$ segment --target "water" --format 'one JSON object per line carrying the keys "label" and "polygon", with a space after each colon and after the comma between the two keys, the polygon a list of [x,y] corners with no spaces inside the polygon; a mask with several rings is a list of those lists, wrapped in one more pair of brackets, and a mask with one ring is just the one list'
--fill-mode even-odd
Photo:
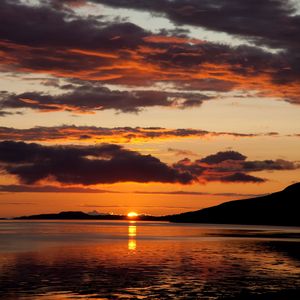
{"label": "water", "polygon": [[184,224],[172,224],[159,222],[89,221],[0,221],[0,299],[44,300],[75,299],[207,299],[271,299],[290,300],[299,299],[300,269],[300,228],[293,228],[257,226],[236,226]]}

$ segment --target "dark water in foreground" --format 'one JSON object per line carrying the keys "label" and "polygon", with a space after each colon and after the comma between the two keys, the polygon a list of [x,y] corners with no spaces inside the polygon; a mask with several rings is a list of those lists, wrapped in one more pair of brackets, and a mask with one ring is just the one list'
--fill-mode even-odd
{"label": "dark water in foreground", "polygon": [[268,299],[293,300],[300,299],[300,228],[288,228],[270,227],[175,224],[151,222],[91,221],[44,221],[40,222],[0,221],[0,299],[40,299],[44,300],[73,299],[241,299]]}

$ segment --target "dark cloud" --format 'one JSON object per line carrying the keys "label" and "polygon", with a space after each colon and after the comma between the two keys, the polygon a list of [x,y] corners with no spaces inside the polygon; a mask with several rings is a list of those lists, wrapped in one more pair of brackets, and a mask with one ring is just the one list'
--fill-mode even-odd
{"label": "dark cloud", "polygon": [[236,173],[226,176],[220,178],[220,181],[225,182],[246,182],[261,183],[266,181],[266,180],[261,178],[250,175],[243,173]]}
{"label": "dark cloud", "polygon": [[233,193],[212,193],[206,192],[186,191],[140,191],[136,191],[133,193],[140,194],[146,194],[153,195],[151,194],[158,195],[156,194],[167,195],[178,195],[197,196],[212,196],[233,197],[257,197],[262,195],[260,194],[253,194]]}
{"label": "dark cloud", "polygon": [[39,47],[44,46],[59,49],[67,48],[72,49],[81,48],[79,49],[107,50],[108,54],[110,50],[118,49],[135,48],[146,34],[144,30],[137,26],[131,23],[122,23],[110,22],[102,16],[92,17],[90,16],[85,18],[79,17],[70,11],[60,11],[53,9],[49,6],[39,5],[32,6],[20,4],[18,1],[13,1],[2,0],[0,3],[0,14],[1,18],[0,35],[1,39],[9,42],[26,46]]}
{"label": "dark cloud", "polygon": [[225,80],[213,78],[209,78],[197,79],[192,79],[188,81],[179,81],[173,80],[173,84],[179,88],[177,89],[190,90],[196,90],[209,91],[224,92],[228,92],[238,87],[238,83],[235,82],[231,80]]}
{"label": "dark cloud", "polygon": [[[292,103],[299,103],[299,50],[274,54],[251,46],[232,47],[188,38],[187,33],[179,28],[174,31],[162,31],[158,34],[154,34],[131,23],[118,20],[109,21],[104,16],[86,17],[79,16],[72,10],[58,8],[58,3],[62,5],[64,1],[51,1],[56,5],[22,5],[18,1],[0,1],[0,63],[3,70],[10,71],[46,73],[56,77],[75,78],[132,86],[151,86],[156,83],[172,83],[178,91],[183,90],[226,92],[233,90],[258,90],[261,97],[270,96],[284,99]],[[269,9],[281,10],[280,1],[263,0],[262,4],[235,0],[232,5],[226,1],[221,1],[216,5],[215,1],[142,1],[101,1],[109,5],[132,7],[163,13],[169,16],[183,12],[187,20],[223,24],[219,29],[225,31],[229,28],[236,30],[244,30],[248,26],[256,26],[256,21],[244,25],[243,12],[266,22],[266,18],[259,18],[258,13],[266,12],[266,3],[270,1],[276,4]],[[111,104],[112,108],[131,112],[135,100],[140,99],[140,107],[158,105],[165,101],[165,95],[151,95],[136,91],[137,99],[124,95],[124,102],[129,101],[128,106],[123,103]],[[59,96],[41,95],[34,93],[24,93],[44,101],[51,106],[46,108],[53,111]],[[185,100],[183,107],[199,106],[206,97],[202,95],[194,96],[190,93]],[[83,102],[80,97],[84,96],[82,91],[75,90],[63,96],[75,96],[80,99],[79,104]],[[270,30],[274,35],[274,18],[270,26],[262,27],[263,31]],[[84,1],[65,1],[65,4],[80,5]],[[85,96],[93,99],[93,91],[89,91]],[[222,18],[210,18],[211,14],[222,15]],[[145,102],[150,97],[154,99],[146,105]],[[277,83],[286,85],[284,91]],[[47,100],[54,100],[54,108]],[[116,97],[115,91],[111,91],[111,97]],[[263,9],[252,10],[261,6]],[[287,12],[283,11],[282,15],[286,16]],[[139,96],[145,97],[144,102]],[[297,21],[293,27],[297,28]],[[87,108],[83,105],[82,111]],[[292,33],[287,37],[291,39]]]}
{"label": "dark cloud", "polygon": [[294,170],[297,166],[292,162],[281,159],[276,159],[278,160],[274,160],[254,161],[246,161],[242,164],[244,169],[246,170],[253,171],[272,170]]}
{"label": "dark cloud", "polygon": [[[35,184],[42,180],[52,181],[68,185],[78,184],[83,185],[103,184],[132,181],[137,182],[147,182],[178,183],[185,184],[197,181],[201,182],[210,181],[233,182],[253,182],[258,183],[266,181],[247,173],[268,170],[292,170],[300,167],[297,163],[282,160],[270,161],[247,161],[245,156],[231,151],[227,153],[220,152],[216,154],[193,162],[189,159],[183,159],[171,166],[162,162],[157,158],[150,155],[143,155],[137,152],[129,150],[117,145],[109,144],[90,146],[77,146],[73,145],[61,146],[46,146],[39,144],[29,144],[22,142],[5,141],[0,143],[0,161],[2,169],[8,174],[16,176],[23,184]],[[54,188],[49,187],[48,191]],[[12,190],[17,188],[12,186]]]}
{"label": "dark cloud", "polygon": [[166,165],[156,158],[150,155],[142,155],[137,152],[127,150],[117,145],[107,144],[96,146],[88,146],[84,147],[74,146],[45,146],[38,144],[28,144],[21,142],[6,141],[0,143],[0,161],[5,172],[9,174],[17,176],[21,182],[28,184],[33,184],[43,179],[51,180],[65,184],[76,184],[89,185],[101,183],[110,183],[134,181],[135,182],[158,182],[173,183],[178,182],[184,184],[192,182],[193,178],[189,173],[180,171]]}
{"label": "dark cloud", "polygon": [[109,21],[104,16],[88,17],[81,17],[69,10],[58,10],[46,5],[23,5],[17,1],[2,0],[0,4],[0,60],[1,68],[9,71],[38,72],[49,73],[55,76],[72,77],[90,77],[96,80],[100,80],[123,77],[119,73],[131,56],[131,52],[144,44],[143,38],[148,35],[146,31],[132,23],[126,22]]}
{"label": "dark cloud", "polygon": [[183,171],[184,170],[189,173],[196,177],[200,177],[206,171],[206,167],[196,162],[194,164],[190,159],[186,158],[184,159],[183,159],[174,164],[174,167],[178,169]]}
{"label": "dark cloud", "polygon": [[247,182],[258,183],[265,182],[266,180],[247,173],[263,171],[292,170],[300,168],[300,165],[294,162],[278,159],[279,160],[248,161],[247,157],[236,151],[223,151],[194,161],[194,162],[186,158],[174,164],[174,167],[182,171],[188,172],[200,180],[207,181],[236,182]]}
{"label": "dark cloud", "polygon": [[267,194],[254,194],[248,193],[250,194],[236,193],[215,193],[214,195],[218,196],[231,197],[252,197],[250,198],[264,196]]}
{"label": "dark cloud", "polygon": [[133,193],[137,194],[154,195],[194,195],[199,196],[208,195],[212,195],[209,193],[203,192],[185,191],[136,191]]}
{"label": "dark cloud", "polygon": [[157,13],[165,16],[178,25],[189,25],[203,27],[210,30],[221,32],[225,32],[240,37],[257,45],[263,45],[272,48],[276,48],[283,49],[282,58],[289,67],[282,67],[274,76],[274,80],[278,83],[284,83],[290,81],[299,81],[300,71],[299,64],[300,58],[299,54],[300,44],[299,40],[300,30],[300,16],[291,1],[279,0],[263,0],[259,1],[245,0],[234,0],[230,1],[222,0],[203,0],[205,1],[191,0],[184,1],[180,0],[156,0],[152,1],[142,0],[138,1],[130,0],[93,0],[93,2],[106,4],[111,6],[138,9]]}
{"label": "dark cloud", "polygon": [[86,188],[76,187],[67,187],[51,186],[45,185],[41,186],[19,185],[0,185],[0,194],[1,192],[20,193],[118,193],[120,192],[107,190],[99,189]]}
{"label": "dark cloud", "polygon": [[[101,194],[105,193],[114,194],[132,194],[167,195],[206,196],[210,196],[235,197],[252,197],[261,196],[261,194],[254,194],[232,193],[211,193],[207,192],[187,191],[140,191],[124,192],[113,190],[96,189],[92,188],[82,187],[70,187],[56,186],[52,186],[44,185],[46,186],[28,185],[0,185],[0,193],[86,193]],[[115,207],[117,206],[96,205],[98,206],[93,205],[93,207]]]}
{"label": "dark cloud", "polygon": [[[21,111],[12,111],[14,112],[10,111],[0,111],[0,117],[5,117],[13,115],[23,115],[23,112]],[[1,91],[0,93],[0,101],[1,99]]]}
{"label": "dark cloud", "polygon": [[215,154],[207,156],[199,161],[202,162],[209,164],[217,164],[223,162],[223,161],[232,160],[242,161],[246,159],[246,156],[243,155],[238,152],[234,151],[227,151],[223,152],[219,152]]}
{"label": "dark cloud", "polygon": [[[266,71],[267,68],[271,68],[275,70],[279,67],[278,64],[283,65],[284,61],[280,61],[280,56],[273,55],[258,48],[248,46],[244,45],[236,47],[231,47],[227,45],[206,42],[201,44],[187,45],[178,45],[173,47],[169,47],[162,53],[155,53],[147,55],[149,59],[157,60],[161,65],[169,68],[173,67],[182,68],[184,67],[191,68],[202,65],[203,67],[207,64],[215,64],[221,66],[227,64],[229,65],[229,70],[236,74],[245,75],[254,75]],[[226,81],[222,80],[222,76],[220,76],[220,80],[212,78],[210,82],[208,76],[207,80],[195,80],[190,84],[201,86],[201,83],[205,89],[209,89],[215,85],[218,86],[218,90],[229,90],[234,87],[235,83],[228,78]]]}
{"label": "dark cloud", "polygon": [[4,117],[14,114],[12,112],[4,111],[0,111],[0,117]]}
{"label": "dark cloud", "polygon": [[151,1],[143,0],[92,0],[92,2],[101,3],[112,6],[138,9],[148,11],[153,11],[161,14],[167,17],[172,21],[181,25],[190,25],[204,27],[210,30],[225,32],[252,40],[253,41],[273,47],[285,48],[287,46],[295,44],[299,45],[298,39],[300,18],[293,6],[291,1],[277,0],[263,0],[259,1],[245,0],[233,0],[229,1],[223,0],[205,0],[201,1],[193,0],[188,0],[184,1],[180,0],[155,0]]}
{"label": "dark cloud", "polygon": [[172,92],[154,91],[131,91],[133,92],[112,90],[105,87],[101,87],[88,85],[89,86],[81,86],[68,93],[57,95],[42,94],[37,92],[28,92],[20,94],[7,93],[5,92],[0,93],[0,99],[4,108],[28,108],[43,111],[66,111],[83,113],[86,112],[91,112],[99,110],[113,109],[124,112],[137,112],[143,108],[157,106],[176,107],[182,109],[201,105],[203,101],[211,98],[202,94]]}

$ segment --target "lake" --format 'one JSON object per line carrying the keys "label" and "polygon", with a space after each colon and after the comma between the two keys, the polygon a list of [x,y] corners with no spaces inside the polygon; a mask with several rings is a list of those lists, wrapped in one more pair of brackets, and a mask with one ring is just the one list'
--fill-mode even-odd
{"label": "lake", "polygon": [[94,221],[0,221],[0,299],[56,300],[63,299],[197,299],[205,300],[224,299],[272,299],[288,300],[300,299],[300,228],[253,226],[190,224],[176,224],[160,222]]}

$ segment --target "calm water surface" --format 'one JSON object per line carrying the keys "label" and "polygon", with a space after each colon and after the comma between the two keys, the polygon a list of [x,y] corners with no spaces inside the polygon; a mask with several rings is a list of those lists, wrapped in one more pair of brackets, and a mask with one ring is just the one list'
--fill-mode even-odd
{"label": "calm water surface", "polygon": [[153,222],[93,221],[0,221],[0,299],[52,300],[67,299],[202,299],[270,299],[293,300],[300,299],[300,228],[284,228],[277,227],[180,224]]}

